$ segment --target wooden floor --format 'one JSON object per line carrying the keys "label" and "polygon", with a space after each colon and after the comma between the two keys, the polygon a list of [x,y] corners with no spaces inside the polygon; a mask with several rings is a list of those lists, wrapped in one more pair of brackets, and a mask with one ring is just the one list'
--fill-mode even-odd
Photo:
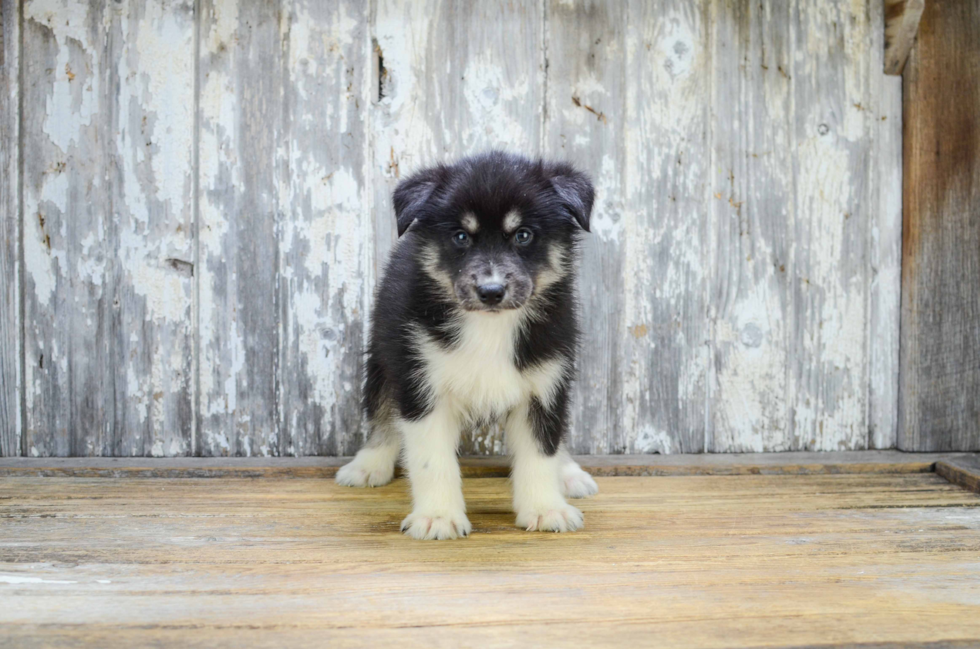
{"label": "wooden floor", "polygon": [[505,478],[469,478],[464,485],[474,532],[467,540],[419,543],[401,535],[397,527],[410,506],[404,479],[374,490],[343,489],[324,479],[2,477],[0,485],[0,646],[273,646],[296,647],[393,646],[457,647],[540,646],[791,647],[866,644],[873,646],[980,646],[980,496],[931,473],[892,474],[599,477],[600,495],[579,503],[587,518],[584,532],[556,535],[515,530]]}

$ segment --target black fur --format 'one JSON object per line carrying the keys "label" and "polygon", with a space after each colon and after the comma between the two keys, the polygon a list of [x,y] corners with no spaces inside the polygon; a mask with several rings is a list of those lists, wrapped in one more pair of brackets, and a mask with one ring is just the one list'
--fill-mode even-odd
{"label": "black fur", "polygon": [[[425,375],[425,365],[412,332],[421,330],[450,350],[459,334],[459,316],[469,303],[447,288],[425,266],[434,262],[441,276],[455,281],[471,272],[474,257],[481,254],[510,263],[515,275],[527,274],[536,289],[518,306],[529,311],[528,323],[515,342],[514,364],[520,371],[557,357],[566,358],[569,369],[573,366],[578,335],[574,289],[574,267],[577,237],[582,229],[588,231],[594,191],[588,178],[566,164],[555,164],[497,152],[493,152],[418,172],[398,185],[393,198],[400,239],[389,260],[375,300],[366,376],[364,411],[375,426],[389,411],[412,421],[424,417],[433,407]],[[570,376],[565,376],[548,411],[537,398],[530,403],[530,418],[541,447],[549,456],[555,452],[565,432]],[[519,246],[503,229],[505,215],[513,209],[521,215],[521,226],[534,234],[529,244]],[[453,239],[463,214],[472,214],[480,222],[478,231],[464,247]],[[560,248],[564,260],[556,279],[551,273],[552,283],[541,291],[543,273],[552,270],[550,248]]]}

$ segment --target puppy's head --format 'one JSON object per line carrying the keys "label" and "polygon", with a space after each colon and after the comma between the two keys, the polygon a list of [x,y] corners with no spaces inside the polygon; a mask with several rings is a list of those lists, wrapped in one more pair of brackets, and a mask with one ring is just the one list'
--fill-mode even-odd
{"label": "puppy's head", "polygon": [[420,241],[419,253],[424,272],[442,288],[447,297],[466,310],[492,312],[523,307],[532,296],[540,293],[572,273],[572,254],[578,229],[588,231],[594,193],[588,178],[568,165],[529,160],[515,155],[495,152],[463,160],[452,166],[441,165],[420,171],[400,183],[393,194],[399,237],[409,229]]}

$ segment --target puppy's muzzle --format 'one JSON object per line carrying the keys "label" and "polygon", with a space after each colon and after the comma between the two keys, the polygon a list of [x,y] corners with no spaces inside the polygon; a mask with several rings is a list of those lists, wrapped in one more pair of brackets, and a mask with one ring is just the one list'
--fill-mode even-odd
{"label": "puppy's muzzle", "polygon": [[476,292],[479,299],[484,305],[491,306],[499,305],[503,300],[507,289],[504,285],[496,283],[481,284],[476,288]]}

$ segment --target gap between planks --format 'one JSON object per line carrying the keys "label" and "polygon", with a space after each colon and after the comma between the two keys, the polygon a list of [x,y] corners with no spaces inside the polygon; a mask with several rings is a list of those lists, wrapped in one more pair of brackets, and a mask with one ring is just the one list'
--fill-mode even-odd
{"label": "gap between planks", "polygon": [[[980,453],[910,453],[890,451],[797,452],[745,454],[618,455],[584,456],[575,457],[584,469],[595,476],[777,475],[937,473],[951,482],[980,493]],[[347,457],[175,458],[135,458],[78,457],[74,458],[0,458],[0,477],[27,476],[43,477],[166,478],[332,478],[339,467],[352,459]],[[508,458],[501,456],[478,457],[467,456],[460,458],[463,477],[507,477],[509,470]]]}

